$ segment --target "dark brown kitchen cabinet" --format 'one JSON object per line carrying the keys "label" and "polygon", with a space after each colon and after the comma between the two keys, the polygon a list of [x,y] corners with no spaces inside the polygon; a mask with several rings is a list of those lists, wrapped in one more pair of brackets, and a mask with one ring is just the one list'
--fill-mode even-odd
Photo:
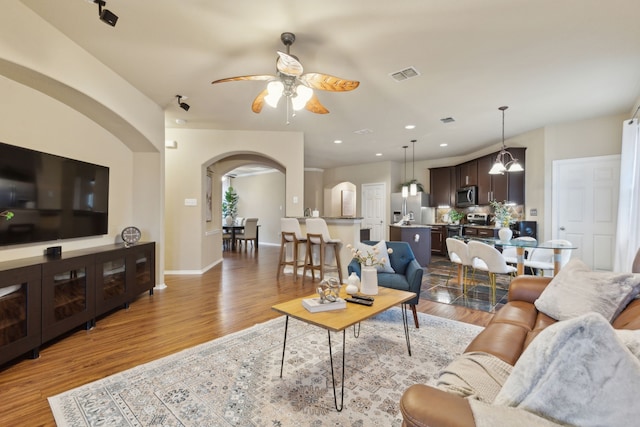
{"label": "dark brown kitchen cabinet", "polygon": [[457,187],[464,187],[474,185],[478,185],[478,165],[477,160],[473,160],[461,164],[456,167],[458,171],[458,178]]}
{"label": "dark brown kitchen cabinet", "polygon": [[431,248],[432,254],[447,255],[446,240],[447,231],[445,225],[433,225],[431,229]]}
{"label": "dark brown kitchen cabinet", "polygon": [[40,307],[41,299],[40,287],[41,277],[41,268],[37,265],[14,268],[5,262],[1,264],[0,279],[0,365],[16,357],[31,351],[35,357],[41,342],[41,311]]}
{"label": "dark brown kitchen cabinet", "polygon": [[481,227],[465,226],[463,230],[465,236],[469,236],[483,238],[492,238],[496,237],[499,229],[495,228],[487,227]]}
{"label": "dark brown kitchen cabinet", "polygon": [[451,166],[451,167],[430,168],[430,184],[431,206],[436,207],[442,206],[443,207],[454,206],[455,202],[454,197],[457,186],[456,171],[455,167]]}

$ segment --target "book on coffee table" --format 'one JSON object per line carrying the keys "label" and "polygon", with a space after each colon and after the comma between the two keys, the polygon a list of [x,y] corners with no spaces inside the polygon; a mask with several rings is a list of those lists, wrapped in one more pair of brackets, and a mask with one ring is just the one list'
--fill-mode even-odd
{"label": "book on coffee table", "polygon": [[310,312],[320,312],[333,310],[342,309],[346,308],[346,302],[343,298],[339,298],[334,302],[329,302],[321,303],[321,298],[310,298],[304,299],[302,301],[303,306]]}

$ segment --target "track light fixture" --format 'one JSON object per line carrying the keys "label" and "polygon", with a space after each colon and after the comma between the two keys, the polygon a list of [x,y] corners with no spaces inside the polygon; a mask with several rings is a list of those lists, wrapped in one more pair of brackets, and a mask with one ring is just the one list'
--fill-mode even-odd
{"label": "track light fixture", "polygon": [[179,106],[186,111],[187,111],[190,109],[190,105],[184,102],[181,102],[181,101],[183,97],[180,95],[176,95],[177,101]]}
{"label": "track light fixture", "polygon": [[99,10],[99,14],[100,20],[113,27],[116,25],[118,18],[119,17],[107,9],[103,9],[106,5],[106,0],[93,0],[94,3],[98,4]]}

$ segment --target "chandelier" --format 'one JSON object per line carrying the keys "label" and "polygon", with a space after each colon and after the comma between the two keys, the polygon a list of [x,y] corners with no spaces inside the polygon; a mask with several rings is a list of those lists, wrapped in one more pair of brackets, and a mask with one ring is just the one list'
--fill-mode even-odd
{"label": "chandelier", "polygon": [[502,149],[498,154],[495,162],[489,172],[489,174],[504,174],[504,172],[519,172],[524,170],[524,169],[516,157],[515,159],[510,152],[506,150],[504,132],[504,123],[505,111],[509,106],[503,106],[498,109],[502,111]]}

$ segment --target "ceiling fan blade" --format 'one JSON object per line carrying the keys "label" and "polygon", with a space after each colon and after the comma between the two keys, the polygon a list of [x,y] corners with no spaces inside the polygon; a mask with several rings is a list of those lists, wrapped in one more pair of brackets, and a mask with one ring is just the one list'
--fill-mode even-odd
{"label": "ceiling fan blade", "polygon": [[290,76],[300,76],[303,72],[303,68],[301,63],[294,56],[278,51],[279,59],[278,57],[276,65],[279,72]]}
{"label": "ceiling fan blade", "polygon": [[305,109],[314,113],[319,114],[325,114],[329,113],[329,110],[321,104],[316,94],[314,93],[305,106]]}
{"label": "ceiling fan blade", "polygon": [[311,88],[322,90],[338,92],[355,90],[359,85],[358,81],[347,80],[326,74],[318,73],[306,73],[298,78]]}
{"label": "ceiling fan blade", "polygon": [[227,82],[238,81],[264,81],[269,80],[277,78],[272,75],[248,75],[246,76],[240,76],[228,78],[221,79],[213,81],[212,84]]}
{"label": "ceiling fan blade", "polygon": [[264,99],[268,94],[268,90],[264,88],[264,90],[260,92],[256,98],[254,100],[252,104],[252,111],[255,113],[260,113],[263,107],[265,102]]}

